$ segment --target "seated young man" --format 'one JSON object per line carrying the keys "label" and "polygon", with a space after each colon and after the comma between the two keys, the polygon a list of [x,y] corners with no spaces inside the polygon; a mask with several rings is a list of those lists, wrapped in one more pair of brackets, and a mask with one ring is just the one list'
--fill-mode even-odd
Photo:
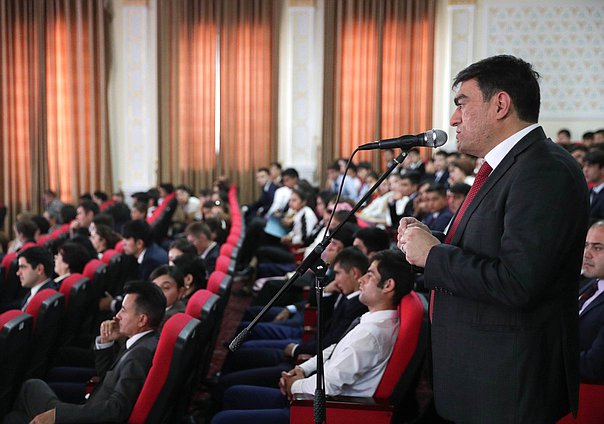
{"label": "seated young man", "polygon": [[[380,382],[397,337],[399,325],[397,307],[401,299],[413,289],[413,271],[400,252],[392,251],[382,251],[375,255],[367,273],[360,280],[360,301],[368,307],[369,312],[362,315],[358,324],[351,329],[336,343],[324,349],[325,387],[327,395],[372,396]],[[289,423],[289,414],[287,398],[298,393],[314,394],[315,388],[316,356],[304,363],[287,372],[282,372],[278,389],[250,386],[234,386],[226,391],[223,405],[225,409],[213,418],[212,424],[265,422],[276,423]]]}
{"label": "seated young man", "polygon": [[[46,382],[37,379],[27,380],[23,385],[15,403],[15,410],[6,417],[4,423],[99,422],[125,422],[128,418],[139,394],[151,365],[158,340],[156,335],[156,331],[164,315],[166,304],[166,299],[161,290],[155,285],[145,281],[131,282],[124,290],[126,294],[121,309],[113,320],[104,321],[100,327],[100,336],[96,339],[95,358],[97,371],[102,380],[88,400],[81,404],[66,403],[61,401]],[[120,347],[114,342],[126,338],[124,346]]]}

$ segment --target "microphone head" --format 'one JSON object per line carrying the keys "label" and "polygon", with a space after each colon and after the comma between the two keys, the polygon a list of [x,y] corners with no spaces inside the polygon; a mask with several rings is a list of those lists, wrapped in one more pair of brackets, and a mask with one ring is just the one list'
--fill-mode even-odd
{"label": "microphone head", "polygon": [[447,134],[445,131],[437,129],[433,129],[426,132],[425,135],[426,146],[435,148],[438,147],[443,146],[446,142],[448,138]]}

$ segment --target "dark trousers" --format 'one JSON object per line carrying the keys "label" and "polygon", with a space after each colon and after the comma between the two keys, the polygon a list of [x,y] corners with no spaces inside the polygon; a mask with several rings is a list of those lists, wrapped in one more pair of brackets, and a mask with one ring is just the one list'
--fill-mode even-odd
{"label": "dark trousers", "polygon": [[286,397],[282,395],[278,389],[242,385],[232,387],[226,391],[223,404],[224,410],[220,412],[212,419],[211,424],[256,424],[260,423],[283,424],[289,424],[289,403]]}
{"label": "dark trousers", "polygon": [[60,403],[60,400],[47,384],[43,381],[38,379],[32,379],[26,381],[22,386],[19,394],[15,403],[15,410],[6,416],[4,420],[5,424],[29,423],[35,416],[54,408],[56,404]]}

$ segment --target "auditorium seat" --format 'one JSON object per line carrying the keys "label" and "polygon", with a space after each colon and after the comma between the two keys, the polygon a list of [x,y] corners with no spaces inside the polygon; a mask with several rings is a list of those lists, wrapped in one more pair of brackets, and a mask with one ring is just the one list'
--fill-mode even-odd
{"label": "auditorium seat", "polygon": [[[396,410],[396,406],[402,405],[407,397],[415,395],[415,390],[425,355],[429,328],[427,316],[427,301],[415,292],[411,292],[403,298],[399,307],[400,324],[397,340],[383,376],[372,398],[364,398],[341,396],[332,397],[327,402],[327,421],[331,424],[341,424],[355,422],[371,422],[371,424],[389,424],[394,414],[402,414],[409,411],[402,411]],[[313,422],[313,395],[295,395],[290,409],[290,424],[301,424]],[[399,418],[396,422],[403,421]]]}
{"label": "auditorium seat", "polygon": [[153,236],[153,240],[160,245],[167,235],[170,227],[172,217],[177,207],[177,202],[175,193],[169,193],[160,204],[153,212],[151,216],[146,219],[150,226]]}
{"label": "auditorium seat", "polygon": [[90,280],[79,273],[74,273],[62,281],[59,291],[65,296],[65,311],[63,323],[59,336],[59,346],[77,344],[80,335],[86,334],[88,331],[87,325],[89,316],[93,314],[93,308],[94,294],[90,286]]}
{"label": "auditorium seat", "polygon": [[163,327],[152,365],[136,403],[131,413],[128,423],[137,424],[169,423],[178,422],[185,413],[188,406],[189,400],[181,396],[183,389],[191,386],[193,375],[190,371],[193,367],[196,358],[200,325],[200,321],[184,313],[178,313],[170,318]]}
{"label": "auditorium seat", "polygon": [[217,306],[220,297],[206,289],[202,289],[195,292],[191,297],[187,303],[185,313],[201,321],[200,334],[199,340],[200,346],[196,373],[197,377],[194,381],[198,382],[205,378],[207,375],[214,349],[214,333],[216,337],[220,329],[218,324],[219,320]]}
{"label": "auditorium seat", "polygon": [[576,419],[569,414],[557,422],[559,424],[600,424],[604,423],[604,385],[596,384],[580,384],[579,393],[579,409]]}
{"label": "auditorium seat", "polygon": [[114,249],[107,249],[103,254],[100,260],[107,265],[109,265],[113,257],[120,254]]}
{"label": "auditorium seat", "polygon": [[51,361],[57,348],[57,340],[63,316],[64,308],[64,295],[52,289],[44,289],[36,294],[27,306],[25,312],[33,316],[33,327],[32,348],[28,357],[28,362],[23,380],[30,378],[42,378],[45,376]]}
{"label": "auditorium seat", "polygon": [[19,310],[10,310],[0,314],[0,416],[3,416],[11,409],[17,389],[16,384],[22,372],[25,358],[30,346],[33,326],[33,317]]}
{"label": "auditorium seat", "polygon": [[93,296],[99,299],[104,294],[106,283],[106,279],[107,265],[98,259],[91,259],[85,266],[83,270],[82,274],[91,281],[91,288],[93,291]]}

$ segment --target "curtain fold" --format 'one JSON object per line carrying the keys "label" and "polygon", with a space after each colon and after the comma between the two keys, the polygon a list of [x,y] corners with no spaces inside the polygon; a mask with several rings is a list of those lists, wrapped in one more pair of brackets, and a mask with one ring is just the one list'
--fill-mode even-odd
{"label": "curtain fold", "polygon": [[104,1],[84,0],[0,0],[0,117],[0,162],[3,166],[0,175],[0,202],[9,208],[6,230],[11,228],[12,218],[21,210],[41,211],[41,192],[47,188],[57,191],[65,202],[72,202],[84,191],[111,190],[111,167],[109,149],[106,93],[108,57],[106,31],[109,19]]}
{"label": "curtain fold", "polygon": [[[240,188],[242,201],[249,201],[258,195],[252,176],[257,167],[265,166],[276,157],[276,76],[278,0],[163,0],[158,3],[159,22],[160,116],[160,180],[188,184],[197,190],[208,187],[217,176],[225,175]],[[216,146],[216,113],[218,113],[220,138]]]}
{"label": "curtain fold", "polygon": [[217,33],[215,0],[179,0],[177,1],[162,1],[158,3],[159,20],[158,25],[159,33],[160,105],[159,114],[160,118],[159,175],[160,181],[168,181],[178,184],[185,184],[199,189],[210,186],[216,175],[215,169],[217,165],[215,142],[216,134],[215,130]]}
{"label": "curtain fold", "polygon": [[[435,0],[343,0],[336,2],[326,2],[326,37],[325,79],[326,97],[333,95],[333,104],[325,103],[330,108],[324,112],[324,141],[322,162],[324,166],[338,157],[348,157],[358,145],[375,140],[410,133],[417,133],[428,129],[432,122],[433,47],[434,43]],[[360,153],[356,157],[356,161],[369,160],[378,170],[382,164],[377,151]],[[327,58],[330,53],[334,59]]]}

